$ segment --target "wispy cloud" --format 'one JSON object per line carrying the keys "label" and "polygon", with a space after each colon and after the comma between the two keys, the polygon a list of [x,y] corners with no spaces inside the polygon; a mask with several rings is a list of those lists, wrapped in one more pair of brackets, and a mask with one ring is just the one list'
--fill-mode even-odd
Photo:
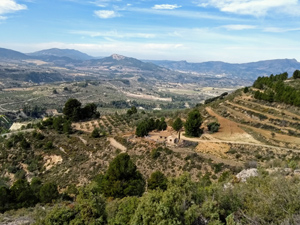
{"label": "wispy cloud", "polygon": [[255,29],[256,27],[257,26],[249,25],[245,25],[235,24],[233,25],[227,25],[221,26],[224,28],[228,30],[242,30]]}
{"label": "wispy cloud", "polygon": [[155,50],[155,49],[160,50],[165,49],[163,50],[172,49],[177,49],[183,47],[183,44],[167,44],[149,43],[142,46],[146,49],[150,49]]}
{"label": "wispy cloud", "polygon": [[203,4],[203,1],[199,2],[198,1],[198,6],[203,7],[211,6],[219,9],[224,12],[239,14],[257,16],[262,16],[266,15],[268,11],[273,10],[286,11],[286,9],[292,7],[299,6],[298,1],[299,0],[206,0]]}
{"label": "wispy cloud", "polygon": [[141,8],[132,7],[127,9],[128,11],[142,13],[156,14],[158,15],[171,16],[184,18],[195,19],[207,19],[211,20],[230,21],[240,21],[238,22],[244,21],[248,21],[245,19],[228,17],[226,16],[217,16],[219,15],[203,12],[194,11],[178,10],[157,10],[150,8],[151,9]]}
{"label": "wispy cloud", "polygon": [[94,14],[98,17],[102,19],[107,19],[111,18],[118,17],[121,15],[115,11],[111,10],[96,10],[98,11],[94,11]]}
{"label": "wispy cloud", "polygon": [[91,3],[97,6],[101,7],[105,7],[109,5],[109,3],[117,2],[121,2],[123,0],[97,0],[95,1],[91,1]]}
{"label": "wispy cloud", "polygon": [[160,10],[171,10],[176,9],[182,7],[176,4],[173,5],[169,4],[162,4],[160,5],[155,5],[151,8],[153,9]]}
{"label": "wispy cloud", "polygon": [[17,3],[13,0],[1,0],[0,3],[0,15],[6,14],[8,13],[12,13],[18,11],[27,9],[27,6],[23,4],[19,4]]}
{"label": "wispy cloud", "polygon": [[120,38],[155,38],[156,36],[155,34],[149,33],[124,33],[116,31],[99,32],[91,31],[72,31],[69,33],[75,34],[84,35],[92,37],[103,37]]}
{"label": "wispy cloud", "polygon": [[296,31],[300,31],[300,27],[296,28],[288,28],[272,27],[268,27],[263,30],[265,32],[278,33],[282,33]]}

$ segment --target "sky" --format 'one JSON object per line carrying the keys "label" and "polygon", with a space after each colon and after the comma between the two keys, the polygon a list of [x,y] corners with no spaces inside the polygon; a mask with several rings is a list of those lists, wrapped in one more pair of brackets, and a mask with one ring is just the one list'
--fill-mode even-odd
{"label": "sky", "polygon": [[300,1],[296,0],[175,0],[45,0],[0,0],[0,47],[7,48],[27,53],[50,48],[75,49],[93,56],[108,56],[112,54],[117,54],[140,59],[163,60],[185,60],[189,62],[221,61],[233,63],[242,63],[262,60],[287,58],[300,60]]}

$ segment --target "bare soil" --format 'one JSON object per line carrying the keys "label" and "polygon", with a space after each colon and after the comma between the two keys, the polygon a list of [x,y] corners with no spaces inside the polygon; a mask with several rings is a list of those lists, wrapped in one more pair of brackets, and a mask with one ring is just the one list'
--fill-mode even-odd
{"label": "bare soil", "polygon": [[217,114],[209,107],[207,107],[206,110],[210,115],[216,118],[220,124],[220,128],[218,133],[212,134],[213,137],[220,140],[233,141],[240,142],[240,141],[244,142],[253,143],[260,143],[260,142],[256,140],[249,134],[239,127],[238,123],[229,120]]}

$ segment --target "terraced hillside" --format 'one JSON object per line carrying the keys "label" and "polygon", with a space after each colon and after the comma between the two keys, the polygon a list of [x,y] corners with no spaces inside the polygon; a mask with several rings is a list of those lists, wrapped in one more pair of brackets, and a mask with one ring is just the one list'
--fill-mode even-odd
{"label": "terraced hillside", "polygon": [[[206,117],[206,120],[217,120],[220,124],[220,131],[214,134],[206,134],[199,139],[199,145],[196,149],[201,153],[226,160],[230,160],[238,162],[244,162],[255,161],[263,165],[269,164],[275,160],[285,161],[287,163],[294,160],[298,161],[300,150],[300,124],[299,107],[294,106],[278,102],[270,102],[256,99],[254,95],[257,89],[251,88],[249,92],[245,93],[242,89],[229,96],[224,99],[216,101],[201,108],[203,113]],[[294,80],[289,80],[284,83],[295,85],[300,81]]]}

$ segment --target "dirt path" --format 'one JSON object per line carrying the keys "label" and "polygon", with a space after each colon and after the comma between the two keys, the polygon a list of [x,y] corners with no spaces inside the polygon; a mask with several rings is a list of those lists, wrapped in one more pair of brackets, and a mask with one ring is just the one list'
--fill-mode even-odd
{"label": "dirt path", "polygon": [[127,151],[127,148],[118,142],[113,138],[109,138],[110,144],[114,147],[121,150],[123,153]]}
{"label": "dirt path", "polygon": [[277,133],[276,134],[273,138],[271,134],[273,132],[259,128],[256,128],[251,126],[245,125],[241,125],[244,127],[253,130],[253,131],[262,135],[269,139],[272,139],[280,142],[284,142],[290,144],[292,144],[299,147],[297,148],[300,148],[300,138],[293,136],[286,135]]}
{"label": "dirt path", "polygon": [[[245,114],[240,111],[238,111],[225,105],[222,106],[225,108],[226,108],[226,110],[236,117],[240,119],[243,119],[250,122],[264,124],[269,125],[278,129],[283,130],[287,130],[287,128],[296,132],[298,130],[292,127],[284,127],[271,123],[268,119],[263,121],[262,121],[258,119],[254,119],[250,116],[247,114]],[[270,119],[271,118],[280,119],[279,117],[277,118],[268,114],[268,118]],[[286,121],[294,122],[296,122],[291,120],[285,119],[283,119]],[[249,110],[254,111],[256,110],[253,110],[249,108]],[[247,107],[243,107],[244,110]],[[232,105],[231,102],[230,105]]]}
{"label": "dirt path", "polygon": [[298,115],[283,109],[280,109],[273,107],[260,104],[257,103],[252,101],[251,102],[247,101],[243,98],[237,98],[237,100],[239,100],[245,103],[245,104],[249,104],[249,103],[253,105],[255,105],[262,108],[275,110],[276,111],[280,113],[283,112],[287,115],[291,116],[292,117],[298,118],[300,121],[300,116]]}
{"label": "dirt path", "polygon": [[[231,159],[225,158],[228,156],[221,157],[217,154],[214,153],[216,152],[211,152],[205,151],[207,152],[199,151],[197,148],[199,147],[197,146],[195,150],[191,150],[187,148],[170,147],[174,152],[182,154],[192,153],[196,153],[204,158],[208,159],[212,159],[215,163],[223,163],[232,166],[242,166],[243,164],[243,162],[239,162]],[[203,145],[201,144],[206,143],[204,142],[200,144]],[[209,144],[210,145],[212,142],[209,143]]]}
{"label": "dirt path", "polygon": [[8,105],[12,105],[20,103],[22,103],[22,105],[27,102],[28,102],[39,99],[40,98],[44,97],[45,96],[41,96],[39,97],[33,98],[23,101],[12,102],[0,104],[0,109],[6,112],[17,112],[17,110],[10,110],[3,108],[3,106]]}
{"label": "dirt path", "polygon": [[220,123],[220,127],[219,132],[216,133],[212,135],[214,137],[221,140],[240,142],[238,141],[249,143],[260,143],[260,142],[256,140],[237,125],[239,124],[223,117],[214,112],[210,107],[206,107],[206,111],[212,116],[217,118],[218,122]]}
{"label": "dirt path", "polygon": [[[232,102],[226,101],[226,103],[231,105],[231,106],[240,108],[246,110],[254,112],[261,114],[263,114],[269,118],[269,119],[273,119],[284,120],[294,123],[294,122],[298,122],[297,121],[281,117],[277,116],[264,112],[263,113],[254,109],[246,107],[247,106],[240,105]],[[284,112],[286,112],[285,110]]]}

